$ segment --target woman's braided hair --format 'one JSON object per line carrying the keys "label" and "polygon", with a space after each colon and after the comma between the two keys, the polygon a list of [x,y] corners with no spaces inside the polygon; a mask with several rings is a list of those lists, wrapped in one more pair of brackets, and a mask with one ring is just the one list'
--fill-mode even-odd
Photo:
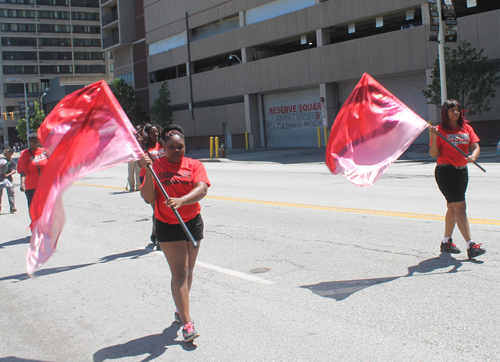
{"label": "woman's braided hair", "polygon": [[182,139],[184,140],[185,136],[184,137],[184,132],[181,126],[176,124],[172,124],[167,126],[162,130],[161,135],[161,139],[166,143],[167,140],[174,136],[178,136]]}

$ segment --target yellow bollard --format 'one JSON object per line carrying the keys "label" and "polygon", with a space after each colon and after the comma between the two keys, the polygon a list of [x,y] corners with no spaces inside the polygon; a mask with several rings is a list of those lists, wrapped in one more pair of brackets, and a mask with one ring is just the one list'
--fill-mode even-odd
{"label": "yellow bollard", "polygon": [[246,148],[248,151],[249,147],[249,139],[248,132],[245,132],[245,138]]}
{"label": "yellow bollard", "polygon": [[219,141],[218,137],[215,137],[215,157],[218,158],[219,158]]}
{"label": "yellow bollard", "polygon": [[214,141],[213,137],[210,137],[210,158],[213,158],[213,145]]}
{"label": "yellow bollard", "polygon": [[320,127],[317,127],[318,139],[318,148],[321,148],[321,138]]}
{"label": "yellow bollard", "polygon": [[327,128],[328,127],[324,126],[324,133],[325,145],[326,147],[328,143],[328,139]]}

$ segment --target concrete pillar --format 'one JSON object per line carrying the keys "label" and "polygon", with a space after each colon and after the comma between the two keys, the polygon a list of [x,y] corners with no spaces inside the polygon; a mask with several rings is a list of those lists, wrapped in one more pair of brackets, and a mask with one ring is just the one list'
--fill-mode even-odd
{"label": "concrete pillar", "polygon": [[256,53],[256,51],[255,47],[250,47],[246,48],[242,48],[241,50],[242,58],[242,62],[245,63],[253,61]]}
{"label": "concrete pillar", "polygon": [[338,87],[336,83],[321,83],[320,86],[320,96],[322,100],[322,117],[324,121],[326,118],[326,123],[328,127],[332,126],[337,115],[340,109],[339,100],[339,94]]}
{"label": "concrete pillar", "polygon": [[321,29],[317,29],[316,32],[317,47],[325,46],[330,44],[330,33],[328,28],[325,28]]}
{"label": "concrete pillar", "polygon": [[245,122],[246,120],[245,128],[249,135],[249,148],[256,148],[261,147],[260,143],[259,134],[259,128],[258,105],[258,94],[244,94],[245,108]]}

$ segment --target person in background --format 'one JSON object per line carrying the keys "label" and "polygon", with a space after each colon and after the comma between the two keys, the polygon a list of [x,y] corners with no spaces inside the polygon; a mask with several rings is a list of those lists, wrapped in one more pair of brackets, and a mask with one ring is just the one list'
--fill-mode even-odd
{"label": "person in background", "polygon": [[[140,191],[140,187],[141,183],[140,178],[141,167],[139,165],[136,161],[128,162],[128,181],[130,188],[130,192],[136,191]],[[138,125],[140,126],[136,126],[136,137],[139,143],[142,144],[143,137],[142,134],[142,126]]]}
{"label": "person in background", "polygon": [[48,161],[48,157],[44,148],[40,147],[37,133],[31,133],[28,137],[28,148],[21,152],[18,162],[17,171],[21,177],[21,184],[20,188],[21,192],[25,192],[29,209],[31,205],[31,202],[40,178]]}
{"label": "person in background", "polygon": [[[437,164],[435,170],[435,179],[440,190],[447,202],[447,211],[445,217],[445,228],[444,237],[440,247],[441,251],[457,254],[461,252],[452,241],[452,234],[456,224],[466,242],[468,258],[471,259],[485,253],[481,245],[472,241],[466,209],[465,195],[468,184],[468,171],[467,166],[468,162],[475,162],[480,153],[479,139],[472,128],[463,117],[461,107],[457,100],[446,100],[443,105],[441,111],[441,126],[431,127],[430,156],[437,159]],[[452,146],[437,136],[438,132],[466,154],[472,153],[466,158]]]}
{"label": "person in background", "polygon": [[[10,213],[15,213],[17,210],[15,206],[15,195],[13,183],[13,176],[16,172],[16,163],[12,160],[12,156],[14,152],[12,148],[8,147],[4,151],[5,166],[3,167],[4,173],[0,173],[0,183],[5,180],[9,180],[10,186],[5,186],[8,197],[10,208]],[[3,192],[3,188],[0,188],[0,213],[1,211],[1,205]]]}
{"label": "person in background", "polygon": [[[163,144],[163,142],[159,139],[159,135],[161,130],[158,125],[150,124],[145,124],[143,132],[143,141],[141,144],[145,150],[150,153],[153,162],[155,162],[161,158],[165,156],[165,150]],[[152,221],[152,232],[150,238],[151,242],[153,243],[156,250],[160,250],[156,237],[155,216],[153,212]],[[142,186],[146,173],[146,168],[142,167],[140,174],[140,181]],[[154,212],[154,207],[152,204],[153,210]]]}

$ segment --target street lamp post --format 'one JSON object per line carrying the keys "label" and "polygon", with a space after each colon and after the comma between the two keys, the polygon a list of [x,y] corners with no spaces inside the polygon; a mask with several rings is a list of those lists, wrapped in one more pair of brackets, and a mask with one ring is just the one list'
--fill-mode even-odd
{"label": "street lamp post", "polygon": [[22,79],[20,79],[8,78],[7,81],[22,81],[24,85],[24,89],[25,107],[25,116],[27,129],[26,132],[26,140],[28,143],[29,133],[29,127],[28,110],[27,95],[26,82]]}

